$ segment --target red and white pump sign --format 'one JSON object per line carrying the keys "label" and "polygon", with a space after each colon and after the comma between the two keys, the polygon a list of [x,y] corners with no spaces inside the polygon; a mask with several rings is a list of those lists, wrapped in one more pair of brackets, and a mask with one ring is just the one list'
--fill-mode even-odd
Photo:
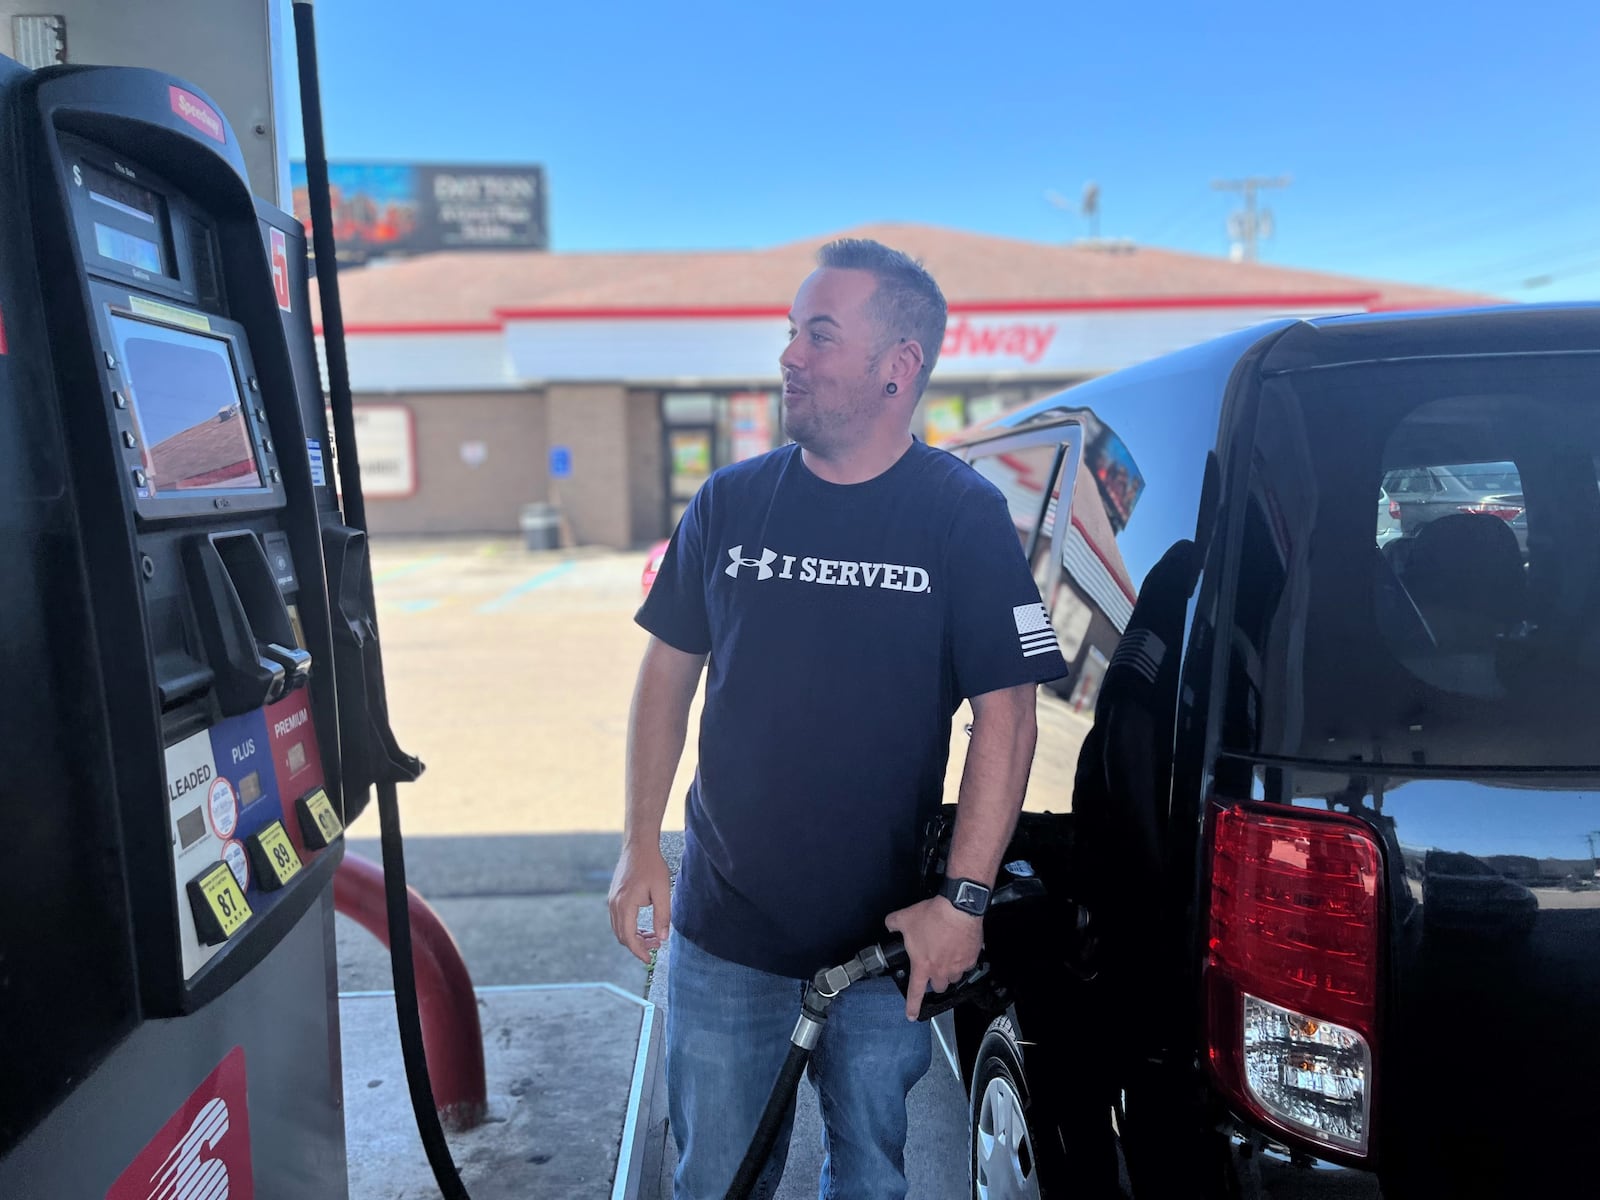
{"label": "red and white pump sign", "polygon": [[254,1200],[246,1092],[245,1056],[242,1047],[235,1047],[201,1084],[111,1186],[105,1200]]}

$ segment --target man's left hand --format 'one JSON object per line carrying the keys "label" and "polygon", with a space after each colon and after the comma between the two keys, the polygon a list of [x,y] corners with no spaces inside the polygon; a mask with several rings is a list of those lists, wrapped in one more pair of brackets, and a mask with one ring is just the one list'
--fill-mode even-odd
{"label": "man's left hand", "polygon": [[918,1018],[924,993],[930,984],[934,991],[942,991],[957,980],[977,962],[982,945],[982,919],[959,911],[943,897],[934,897],[890,914],[885,921],[886,928],[902,935],[909,956],[906,1019],[914,1021]]}

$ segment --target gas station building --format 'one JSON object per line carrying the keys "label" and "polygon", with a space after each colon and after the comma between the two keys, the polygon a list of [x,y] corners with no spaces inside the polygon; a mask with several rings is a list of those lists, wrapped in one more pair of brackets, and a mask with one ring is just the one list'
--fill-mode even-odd
{"label": "gas station building", "polygon": [[781,445],[777,358],[784,344],[788,305],[820,246],[838,236],[873,237],[921,258],[939,281],[951,306],[946,340],[913,429],[931,443],[1037,397],[1159,354],[1279,316],[1473,306],[1489,298],[1116,243],[1046,244],[920,225],[879,224],[751,251],[599,253],[468,251],[434,253],[342,271],[341,288],[370,526],[376,534],[510,533],[530,502],[558,505],[573,543],[636,548],[665,535],[709,471]]}

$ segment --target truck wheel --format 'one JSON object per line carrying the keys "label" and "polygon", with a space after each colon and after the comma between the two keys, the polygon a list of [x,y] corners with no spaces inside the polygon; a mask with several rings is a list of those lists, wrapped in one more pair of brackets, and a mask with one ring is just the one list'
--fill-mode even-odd
{"label": "truck wheel", "polygon": [[987,1030],[978,1050],[970,1096],[970,1170],[971,1190],[974,1200],[1042,1200],[1036,1135],[1029,1116],[1031,1105],[1021,1056],[1012,1022],[1005,1016],[996,1018]]}

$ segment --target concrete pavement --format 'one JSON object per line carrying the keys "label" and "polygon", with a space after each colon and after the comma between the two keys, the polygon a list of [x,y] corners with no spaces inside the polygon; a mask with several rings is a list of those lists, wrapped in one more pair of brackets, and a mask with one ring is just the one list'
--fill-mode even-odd
{"label": "concrete pavement", "polygon": [[[493,1120],[477,1132],[451,1137],[452,1151],[475,1200],[545,1195],[570,1200],[611,1197],[636,1076],[644,1004],[653,1001],[656,1038],[664,1031],[670,949],[661,955],[647,992],[645,968],[611,938],[604,891],[620,842],[619,834],[450,836],[418,835],[407,840],[407,881],[428,899],[452,930],[479,990]],[[399,1053],[388,952],[366,931],[341,916],[336,921],[352,1200],[408,1200],[436,1195],[411,1112]],[[909,1098],[908,1172],[914,1196],[928,1200],[961,1200],[966,1194],[965,1098],[936,1044],[933,1066]],[[666,1122],[665,1090],[645,1096],[636,1115],[641,1200],[670,1200],[675,1151]],[[814,1089],[801,1082],[791,1149],[778,1200],[814,1198],[822,1159],[820,1120]],[[682,834],[668,833],[663,846],[674,871],[681,851]],[[347,849],[379,861],[377,842],[354,838]],[[656,1061],[642,1089],[663,1087]]]}

